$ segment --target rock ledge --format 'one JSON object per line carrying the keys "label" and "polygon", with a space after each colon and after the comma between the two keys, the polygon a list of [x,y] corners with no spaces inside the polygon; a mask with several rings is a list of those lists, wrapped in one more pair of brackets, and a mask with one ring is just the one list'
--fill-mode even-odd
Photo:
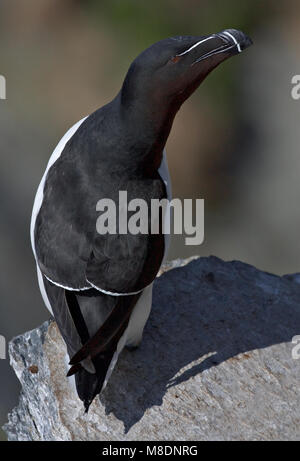
{"label": "rock ledge", "polygon": [[124,351],[105,392],[93,404],[88,415],[84,414],[82,405],[65,377],[65,347],[54,321],[46,322],[40,327],[11,340],[9,351],[11,363],[22,386],[19,404],[11,413],[4,428],[10,440],[238,440],[300,440],[300,361],[292,358],[292,338],[300,333],[300,295],[299,274],[281,277],[266,273],[241,262],[225,262],[215,257],[170,262],[155,283],[153,307],[141,347],[134,352]]}

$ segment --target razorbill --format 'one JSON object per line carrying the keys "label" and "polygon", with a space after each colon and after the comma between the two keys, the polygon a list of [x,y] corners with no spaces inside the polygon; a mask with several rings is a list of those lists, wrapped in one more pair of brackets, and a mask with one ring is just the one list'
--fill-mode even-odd
{"label": "razorbill", "polygon": [[149,204],[152,199],[171,198],[171,189],[164,149],[175,116],[183,102],[191,95],[210,72],[222,62],[251,45],[251,40],[241,31],[229,29],[209,36],[180,36],[161,40],[145,50],[131,64],[120,91],[111,102],[78,122],[64,135],[51,156],[34,201],[31,224],[31,242],[36,261],[39,285],[45,304],[54,317],[66,344],[71,366],[67,376],[74,375],[78,394],[87,412],[92,401],[104,388],[124,346],[138,347],[151,307],[153,282],[161,266],[169,244],[161,230],[156,234],[126,234],[119,232],[103,235],[96,231],[97,210],[96,205],[100,198],[112,199],[117,205],[119,191],[127,191],[128,198],[142,198]]}

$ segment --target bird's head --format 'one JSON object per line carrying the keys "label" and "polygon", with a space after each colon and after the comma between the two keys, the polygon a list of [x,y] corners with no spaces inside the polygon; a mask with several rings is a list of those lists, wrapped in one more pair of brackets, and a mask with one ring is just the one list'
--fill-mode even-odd
{"label": "bird's head", "polygon": [[252,44],[251,39],[242,32],[234,29],[228,29],[221,32],[206,36],[183,36],[165,39],[154,44],[139,55],[132,63],[125,80],[122,91],[122,98],[124,103],[139,99],[154,105],[174,102],[180,105],[190,96],[210,72],[217,66],[228,58],[241,52]]}

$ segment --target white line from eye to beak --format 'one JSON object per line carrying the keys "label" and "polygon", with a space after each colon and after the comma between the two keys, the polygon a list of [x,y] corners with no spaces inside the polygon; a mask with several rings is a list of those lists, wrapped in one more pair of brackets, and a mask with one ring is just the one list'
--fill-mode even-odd
{"label": "white line from eye to beak", "polygon": [[242,51],[240,45],[236,39],[233,35],[226,31],[223,31],[222,34],[225,35],[229,36],[234,42],[236,45],[239,52],[241,52]]}
{"label": "white line from eye to beak", "polygon": [[199,58],[191,64],[193,65],[211,56],[215,56],[214,55],[226,52],[228,52],[228,51],[236,46],[235,44],[231,45],[231,46],[224,49],[220,49],[223,47],[221,47],[209,53],[207,53]]}
{"label": "white line from eye to beak", "polygon": [[214,34],[213,36],[208,37],[198,42],[185,51],[177,55],[177,56],[181,56],[188,53],[189,52],[196,47],[202,43],[206,42],[208,40],[215,38]]}

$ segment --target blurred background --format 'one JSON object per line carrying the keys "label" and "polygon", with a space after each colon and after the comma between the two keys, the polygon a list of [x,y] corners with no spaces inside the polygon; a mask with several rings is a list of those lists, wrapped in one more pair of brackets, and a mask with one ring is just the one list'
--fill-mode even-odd
{"label": "blurred background", "polygon": [[[264,270],[280,274],[300,271],[299,210],[300,185],[299,124],[300,102],[291,99],[291,77],[300,73],[300,3],[296,1],[210,0],[154,0],[150,2],[138,0],[0,0],[0,74],[5,76],[7,84],[7,100],[0,100],[0,136],[1,154],[0,187],[1,217],[0,221],[1,289],[0,331],[7,339],[37,326],[49,317],[38,292],[35,265],[30,246],[29,227],[33,199],[50,154],[65,131],[77,121],[112,99],[119,90],[128,67],[137,54],[154,42],[172,35],[202,35],[230,28],[242,29],[253,38],[254,46],[241,55],[226,62],[213,72],[177,115],[167,146],[168,159],[173,185],[173,197],[205,199],[205,242],[200,247],[184,246],[184,236],[175,236],[168,258],[213,254],[227,260],[238,259]],[[6,359],[0,361],[0,426],[5,422],[7,413],[17,402],[19,389],[17,380]]]}

